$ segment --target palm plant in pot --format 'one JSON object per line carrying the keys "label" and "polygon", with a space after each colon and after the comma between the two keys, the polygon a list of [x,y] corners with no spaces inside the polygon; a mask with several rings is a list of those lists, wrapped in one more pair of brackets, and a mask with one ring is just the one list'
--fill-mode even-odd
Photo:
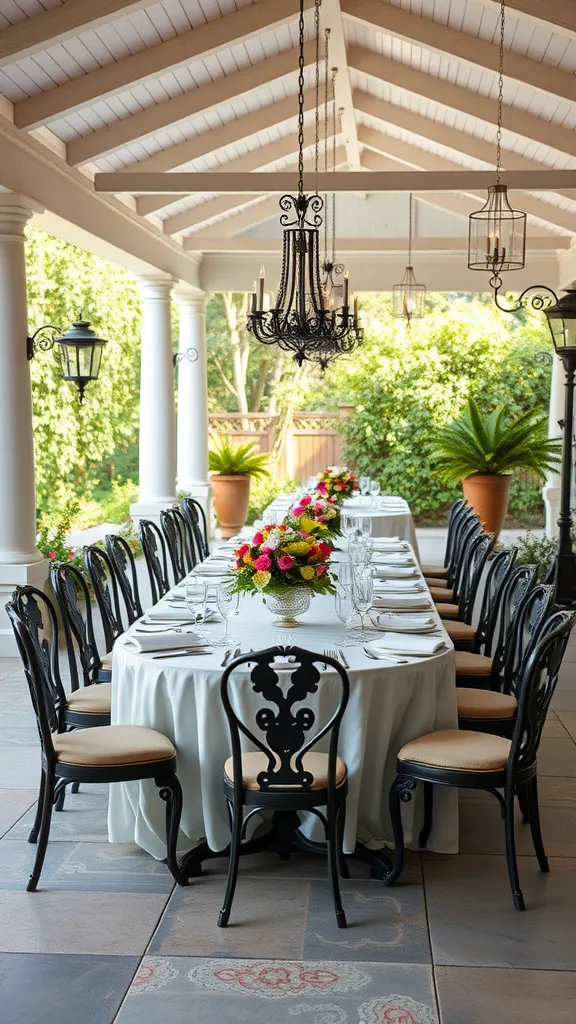
{"label": "palm plant in pot", "polygon": [[515,418],[507,417],[505,406],[500,405],[487,415],[483,414],[474,399],[469,398],[467,405],[460,416],[438,432],[435,438],[438,450],[432,454],[438,474],[447,485],[462,482],[464,496],[480,517],[487,531],[498,534],[503,526],[508,506],[510,486],[514,469],[523,469],[543,478],[547,472],[556,468],[561,459],[561,441],[547,436],[547,419],[536,410],[529,410]]}
{"label": "palm plant in pot", "polygon": [[249,503],[250,483],[252,477],[261,478],[270,476],[267,466],[268,462],[268,455],[259,453],[254,442],[236,444],[227,436],[212,439],[212,446],[209,451],[209,467],[214,496],[214,503],[224,540],[233,536],[245,525]]}

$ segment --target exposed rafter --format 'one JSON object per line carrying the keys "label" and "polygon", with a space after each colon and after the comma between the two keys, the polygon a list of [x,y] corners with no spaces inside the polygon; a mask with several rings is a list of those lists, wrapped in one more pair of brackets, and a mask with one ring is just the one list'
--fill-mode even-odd
{"label": "exposed rafter", "polygon": [[[39,93],[16,104],[14,111],[14,120],[19,127],[31,129],[77,110],[90,103],[167,71],[209,56],[226,47],[243,41],[272,26],[277,26],[294,18],[299,8],[299,0],[284,0],[279,7],[277,0],[259,0],[259,2],[228,15],[211,21],[192,30],[150,47],[44,92]],[[312,0],[306,0],[306,5],[310,7]]]}
{"label": "exposed rafter", "polygon": [[[506,0],[507,7],[537,22],[546,22],[552,28],[561,30],[576,38],[576,12],[574,0]],[[499,8],[501,0],[479,0],[485,5]]]}
{"label": "exposed rafter", "polygon": [[[297,64],[297,49],[291,48],[278,54],[228,75],[215,79],[210,85],[188,91],[179,96],[154,105],[71,142],[68,146],[68,162],[72,165],[81,164],[118,149],[135,140],[151,135],[165,127],[188,119],[221,103],[228,102],[261,86],[296,72]],[[308,43],[305,49],[305,63],[311,64],[315,56],[314,43]]]}
{"label": "exposed rafter", "polygon": [[[369,76],[490,124],[496,124],[496,101],[415,69],[407,65],[381,56],[371,51],[357,47],[349,47],[348,60],[350,67]],[[576,132],[551,121],[539,118],[511,105],[504,104],[504,127],[529,140],[539,142],[565,154],[576,156]]]}
{"label": "exposed rafter", "polygon": [[332,67],[338,67],[338,72],[335,83],[335,99],[337,109],[342,111],[341,118],[342,130],[346,149],[348,169],[356,171],[360,171],[360,150],[358,142],[349,71],[347,60],[341,5],[340,0],[322,0],[321,15],[321,27],[330,29],[330,63]]}
{"label": "exposed rafter", "polygon": [[189,237],[184,237],[183,241],[184,249],[198,248],[192,245],[192,241],[216,233],[222,237],[232,236],[265,222],[275,216],[279,216],[280,212],[277,196],[268,198],[257,204],[252,204],[248,209],[239,209],[239,212],[221,221],[216,225],[199,230]]}
{"label": "exposed rafter", "polygon": [[[201,238],[195,235],[186,240],[188,251],[209,252],[279,253],[279,237],[266,238],[256,237],[208,237],[203,234]],[[364,253],[393,252],[402,253],[406,252],[406,238],[361,238],[357,239],[344,237],[336,240],[336,250],[339,255],[346,253]],[[416,252],[463,252],[467,250],[468,238],[466,234],[460,237],[420,238],[412,238],[412,250]],[[528,236],[526,240],[527,251],[543,251],[566,250],[570,248],[572,240],[570,236]]]}
{"label": "exposed rafter", "polygon": [[50,46],[63,42],[83,30],[95,28],[105,23],[115,16],[127,15],[152,5],[158,0],[67,0],[64,4],[4,28],[0,34],[0,67],[32,55]]}
{"label": "exposed rafter", "polygon": [[[497,72],[499,65],[499,46],[469,33],[460,32],[440,22],[425,18],[380,0],[340,0],[343,12],[350,17],[374,30],[376,28],[397,37],[401,37],[483,68]],[[572,102],[576,102],[576,78],[573,74],[555,67],[551,64],[528,57],[508,49],[506,53],[506,76]]]}

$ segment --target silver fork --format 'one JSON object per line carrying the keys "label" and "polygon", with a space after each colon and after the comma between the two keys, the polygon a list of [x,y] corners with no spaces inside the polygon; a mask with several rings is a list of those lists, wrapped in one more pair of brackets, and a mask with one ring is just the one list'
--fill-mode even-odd
{"label": "silver fork", "polygon": [[341,664],[344,668],[349,669],[349,665],[344,655],[343,651],[334,649],[326,649],[324,652],[325,656],[330,657]]}

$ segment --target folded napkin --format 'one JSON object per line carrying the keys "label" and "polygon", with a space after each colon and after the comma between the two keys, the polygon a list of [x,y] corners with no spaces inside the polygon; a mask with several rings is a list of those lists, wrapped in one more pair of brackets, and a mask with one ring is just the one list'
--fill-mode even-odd
{"label": "folded napkin", "polygon": [[411,656],[430,656],[445,649],[446,645],[442,638],[412,635],[404,637],[391,633],[386,635],[367,646],[376,653],[383,652]]}
{"label": "folded napkin", "polygon": [[197,633],[190,631],[182,633],[167,633],[131,635],[126,641],[124,646],[131,650],[135,650],[141,653],[147,653],[155,651],[161,651],[178,650],[190,647],[204,646]]}
{"label": "folded napkin", "polygon": [[190,613],[188,609],[183,607],[181,610],[164,603],[153,608],[147,613],[147,617],[151,622],[160,621],[165,621],[167,620],[181,622],[181,621],[194,622],[194,616]]}
{"label": "folded napkin", "polygon": [[391,565],[373,564],[374,571],[377,578],[384,579],[419,577],[416,567]]}
{"label": "folded napkin", "polygon": [[408,553],[408,545],[403,542],[398,542],[377,547],[373,545],[373,554],[375,558],[385,558],[391,554]]}
{"label": "folded napkin", "polygon": [[373,600],[373,607],[378,608],[399,609],[410,610],[427,609],[433,607],[432,601],[425,595],[408,594],[404,595],[397,595],[388,594],[380,596],[376,595]]}
{"label": "folded napkin", "polygon": [[416,615],[395,615],[391,612],[378,615],[376,626],[378,629],[390,630],[394,632],[423,633],[429,632],[437,628],[436,620],[432,617],[424,614]]}
{"label": "folded napkin", "polygon": [[407,542],[403,541],[397,536],[392,536],[390,537],[385,537],[371,538],[372,543],[374,550],[386,550],[392,545],[402,544],[403,547],[408,547]]}
{"label": "folded napkin", "polygon": [[410,553],[390,553],[381,551],[383,552],[374,552],[374,559],[378,564],[399,565],[415,565],[415,560]]}
{"label": "folded napkin", "polygon": [[376,579],[374,583],[374,590],[378,593],[394,593],[399,594],[421,592],[426,591],[426,585],[418,579],[381,580]]}
{"label": "folded napkin", "polygon": [[224,577],[228,571],[226,565],[221,562],[205,562],[198,565],[194,570],[194,574],[198,576],[217,576]]}

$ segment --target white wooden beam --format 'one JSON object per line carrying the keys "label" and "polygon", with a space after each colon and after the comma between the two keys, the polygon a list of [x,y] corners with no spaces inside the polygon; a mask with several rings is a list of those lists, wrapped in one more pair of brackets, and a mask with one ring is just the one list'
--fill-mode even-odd
{"label": "white wooden beam", "polygon": [[[279,207],[278,198],[274,196],[266,199],[260,203],[254,204],[219,222],[216,227],[220,237],[229,237],[265,222],[275,216],[279,218],[281,212]],[[209,237],[214,233],[215,227],[207,227],[196,232],[192,235],[183,237],[183,245],[185,250],[198,248],[191,243],[205,236]]]}
{"label": "white wooden beam", "polygon": [[[479,67],[497,72],[499,67],[499,46],[469,33],[463,33],[444,24],[378,0],[340,0],[344,14],[372,30],[377,29],[397,37],[401,37]],[[539,61],[510,50],[505,50],[505,76],[572,102],[576,102],[576,78],[572,73],[560,69],[547,62]]]}
{"label": "white wooden beam", "polygon": [[[214,252],[278,253],[280,244],[279,237],[268,238],[252,237],[248,238],[219,236],[210,237],[193,235],[186,240],[187,251]],[[352,252],[363,253],[393,252],[402,253],[406,252],[407,242],[405,238],[339,238],[336,243],[336,251],[340,254]],[[416,252],[466,252],[468,241],[467,235],[455,238],[417,238],[412,240],[412,249]],[[552,251],[569,249],[572,241],[571,236],[528,236],[526,242],[528,251]]]}
{"label": "white wooden beam", "polygon": [[[228,171],[252,171],[266,166],[278,160],[289,158],[297,153],[298,141],[295,135],[290,134],[282,137],[274,142],[255,148],[244,155],[223,165]],[[144,196],[137,200],[137,211],[142,215],[146,215],[173,203],[176,201],[173,195],[165,195],[156,194],[149,196]],[[307,130],[304,139],[305,148],[310,147],[314,141],[312,130]]]}
{"label": "white wooden beam", "polygon": [[[506,0],[506,7],[540,24],[544,23],[555,30],[559,30],[576,38],[576,8],[573,0]],[[480,0],[484,5],[499,9],[501,0]]]}
{"label": "white wooden beam", "polygon": [[[449,108],[494,125],[496,120],[496,102],[492,99],[415,69],[406,64],[391,60],[371,51],[358,47],[349,47],[348,52],[349,66],[355,70]],[[576,132],[551,121],[531,115],[516,107],[504,104],[504,127],[528,140],[539,142],[565,154],[576,156]]]}
{"label": "white wooden beam", "polygon": [[130,14],[154,4],[158,0],[67,0],[62,5],[3,28],[0,34],[0,67],[35,54],[48,47],[60,43],[86,29],[94,29],[115,17]]}
{"label": "white wooden beam", "polygon": [[352,99],[352,93],[349,70],[347,60],[342,13],[340,0],[322,0],[321,12],[321,27],[330,29],[329,48],[329,57],[330,67],[338,67],[338,72],[335,82],[335,93],[336,109],[342,111],[341,118],[342,129],[347,156],[348,169],[352,171],[359,171],[361,167],[360,152],[357,135],[355,114]]}
{"label": "white wooden beam", "polygon": [[[275,0],[259,0],[259,2],[223,17],[219,17],[182,34],[97,69],[85,75],[16,103],[14,109],[14,120],[19,127],[30,129],[78,110],[84,106],[145,80],[211,55],[225,47],[239,43],[272,26],[278,26],[293,19],[299,11],[299,0],[284,0],[280,8]],[[313,0],[306,0],[306,7],[311,6]]]}
{"label": "white wooden beam", "polygon": [[[445,172],[451,175],[459,165],[454,161],[430,152],[401,140],[366,127],[362,125],[359,135],[361,142],[372,150],[404,162],[413,168],[426,172]],[[518,199],[517,205],[527,213],[554,226],[576,233],[576,215],[556,205],[545,202],[524,193]],[[480,205],[485,201],[485,196],[472,187],[464,191],[472,192]],[[370,162],[363,157],[363,165],[370,168]],[[519,172],[524,175],[538,172]],[[370,169],[378,170],[377,164]],[[565,193],[571,198],[571,192]]]}
{"label": "white wooden beam", "polygon": [[[96,174],[94,181],[97,192],[111,192],[192,194],[197,192],[276,193],[293,190],[295,183],[293,171],[240,173],[216,172],[176,172],[168,174],[153,174],[129,171]],[[305,175],[304,187],[307,192],[365,192],[408,192],[417,190],[450,191],[485,190],[494,184],[494,171],[460,169],[443,172],[422,172],[372,173],[368,179],[363,172],[341,171],[315,174],[311,172]],[[502,171],[501,181],[511,189],[537,191],[553,191],[560,188],[576,190],[576,170],[545,169],[538,171]]]}
{"label": "white wooden beam", "polygon": [[[292,48],[228,75],[216,79],[209,85],[190,90],[179,96],[154,105],[73,141],[68,144],[68,162],[72,165],[82,164],[120,148],[132,141],[143,138],[161,130],[167,126],[186,120],[221,103],[228,102],[259,87],[292,73],[296,75],[297,63],[297,50]],[[305,50],[305,64],[313,63],[315,56],[314,43],[307,43]]]}

